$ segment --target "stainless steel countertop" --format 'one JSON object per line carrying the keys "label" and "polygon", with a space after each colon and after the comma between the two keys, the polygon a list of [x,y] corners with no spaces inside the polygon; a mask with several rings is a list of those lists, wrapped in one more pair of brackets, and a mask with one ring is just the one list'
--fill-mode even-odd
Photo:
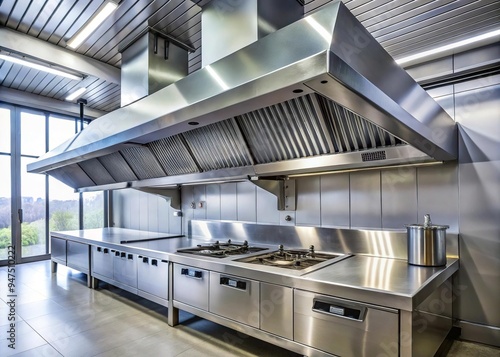
{"label": "stainless steel countertop", "polygon": [[[105,228],[88,230],[56,232],[51,232],[51,236],[62,238],[89,244],[103,246],[166,260],[199,268],[290,287],[388,307],[411,311],[424,301],[427,296],[456,272],[459,266],[458,259],[448,259],[445,267],[422,267],[409,265],[406,260],[359,255],[351,256],[334,264],[322,264],[316,269],[309,273],[281,268],[256,265],[234,261],[242,257],[215,258],[177,253],[177,249],[195,246],[204,241],[175,235],[118,228]],[[255,244],[275,250],[275,245]],[[147,241],[128,243],[119,242],[142,239]],[[169,238],[160,240],[149,240],[155,238]],[[258,252],[253,255],[262,254]]]}

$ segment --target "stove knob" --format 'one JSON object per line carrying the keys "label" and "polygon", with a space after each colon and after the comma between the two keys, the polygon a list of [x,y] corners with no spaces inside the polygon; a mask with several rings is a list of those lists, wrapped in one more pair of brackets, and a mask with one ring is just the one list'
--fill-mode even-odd
{"label": "stove knob", "polygon": [[231,239],[228,239],[227,243],[230,244],[231,244]]}
{"label": "stove knob", "polygon": [[279,250],[278,254],[281,255],[283,255],[284,251],[284,247],[281,243],[279,246]]}
{"label": "stove knob", "polygon": [[246,239],[243,243],[243,246],[247,247],[248,246],[248,242]]}

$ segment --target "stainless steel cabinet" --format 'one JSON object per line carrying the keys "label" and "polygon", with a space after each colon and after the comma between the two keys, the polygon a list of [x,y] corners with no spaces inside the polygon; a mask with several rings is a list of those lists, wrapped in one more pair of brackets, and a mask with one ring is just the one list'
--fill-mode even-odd
{"label": "stainless steel cabinet", "polygon": [[138,282],[139,295],[164,305],[168,300],[168,261],[158,259],[144,256],[138,256],[137,268],[138,276]]}
{"label": "stainless steel cabinet", "polygon": [[174,264],[173,299],[179,302],[184,303],[203,310],[208,311],[209,306],[208,302],[209,298],[209,271],[184,265]]}
{"label": "stainless steel cabinet", "polygon": [[78,270],[89,275],[90,271],[90,249],[88,244],[81,243],[72,241],[67,241],[67,266]]}
{"label": "stainless steel cabinet", "polygon": [[98,275],[106,278],[113,279],[113,258],[114,250],[112,251],[111,249],[97,246],[92,246],[92,275]]}
{"label": "stainless steel cabinet", "polygon": [[252,326],[258,328],[260,319],[259,312],[259,306],[260,292],[259,282],[234,276],[214,272],[210,272],[209,312]]}
{"label": "stainless steel cabinet", "polygon": [[293,289],[291,288],[260,282],[260,328],[265,331],[293,340]]}
{"label": "stainless steel cabinet", "polygon": [[60,264],[66,265],[66,257],[67,251],[66,244],[66,240],[61,238],[51,237],[51,257],[52,261],[53,261]]}
{"label": "stainless steel cabinet", "polygon": [[399,328],[398,319],[399,315],[397,310],[373,306],[299,290],[294,290],[294,341],[337,355],[345,357],[383,356],[397,356],[399,352],[398,335]]}
{"label": "stainless steel cabinet", "polygon": [[[128,287],[137,288],[137,256],[131,253],[120,251],[115,251],[113,258],[113,278],[116,282],[127,285]],[[117,284],[119,287],[124,288],[122,285]]]}

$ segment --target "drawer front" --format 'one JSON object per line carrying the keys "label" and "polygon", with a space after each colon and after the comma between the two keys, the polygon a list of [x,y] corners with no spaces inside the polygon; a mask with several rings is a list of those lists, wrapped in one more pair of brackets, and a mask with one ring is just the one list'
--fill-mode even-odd
{"label": "drawer front", "polygon": [[102,247],[92,246],[92,275],[95,273],[101,275],[110,279],[113,279],[113,257],[114,253],[111,249]]}
{"label": "drawer front", "polygon": [[388,356],[398,356],[398,314],[396,310],[382,309],[350,301],[298,290],[294,291],[294,340],[329,353],[345,357],[365,357],[381,355]]}
{"label": "drawer front", "polygon": [[293,289],[286,287],[265,283],[260,283],[260,328],[265,331],[293,340]]}
{"label": "drawer front", "polygon": [[208,311],[209,287],[209,273],[207,270],[176,264],[174,266],[173,298],[177,301],[183,303]]}
{"label": "drawer front", "polygon": [[115,251],[113,258],[113,279],[119,282],[127,285],[134,288],[137,288],[137,255],[130,253],[118,251]]}
{"label": "drawer front", "polygon": [[168,262],[159,259],[142,256],[138,256],[138,289],[166,300],[168,299]]}
{"label": "drawer front", "polygon": [[67,260],[66,259],[66,255],[67,251],[66,244],[67,240],[58,238],[52,237],[51,238],[51,258],[55,261],[62,264],[66,265]]}
{"label": "drawer front", "polygon": [[67,266],[71,267],[86,273],[90,272],[90,254],[89,245],[77,242],[67,241]]}
{"label": "drawer front", "polygon": [[210,272],[210,288],[209,311],[213,313],[254,327],[259,328],[259,300],[260,296],[259,289],[259,282],[242,278],[214,272]]}

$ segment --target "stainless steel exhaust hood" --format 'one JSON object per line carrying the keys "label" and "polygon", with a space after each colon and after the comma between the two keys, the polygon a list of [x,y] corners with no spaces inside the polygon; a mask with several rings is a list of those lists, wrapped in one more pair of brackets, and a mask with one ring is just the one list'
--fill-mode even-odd
{"label": "stainless steel exhaust hood", "polygon": [[437,103],[395,62],[339,0],[269,35],[140,100],[97,119],[75,137],[28,165],[28,172],[48,173],[76,189],[91,189],[164,186],[180,184],[244,179],[250,176],[274,176],[380,166],[452,160],[456,159],[457,139],[455,123]]}

